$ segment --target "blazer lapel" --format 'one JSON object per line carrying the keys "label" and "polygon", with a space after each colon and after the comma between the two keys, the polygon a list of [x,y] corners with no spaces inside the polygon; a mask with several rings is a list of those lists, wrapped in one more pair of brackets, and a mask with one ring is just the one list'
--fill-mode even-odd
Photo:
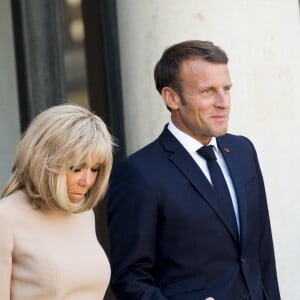
{"label": "blazer lapel", "polygon": [[241,154],[237,152],[239,151],[234,146],[227,143],[225,138],[218,138],[217,140],[219,148],[222,153],[230,174],[235,190],[237,198],[239,210],[240,234],[240,241],[241,247],[243,247],[246,235],[247,229],[247,206],[245,184],[244,180],[245,180],[244,176],[241,171],[238,160]]}
{"label": "blazer lapel", "polygon": [[169,159],[173,162],[182,173],[191,183],[207,202],[210,206],[216,213],[228,229],[231,234],[236,242],[238,243],[238,238],[236,226],[228,216],[224,212],[219,202],[211,185],[202,171],[189,154],[184,148],[170,132],[165,127],[165,129],[160,137],[160,140],[166,151],[170,153]]}

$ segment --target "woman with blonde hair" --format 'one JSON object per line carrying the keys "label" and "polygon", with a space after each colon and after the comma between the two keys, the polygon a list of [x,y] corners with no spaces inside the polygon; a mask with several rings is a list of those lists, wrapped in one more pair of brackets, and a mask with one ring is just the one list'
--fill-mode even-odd
{"label": "woman with blonde hair", "polygon": [[110,277],[110,269],[108,260],[96,237],[94,214],[92,209],[105,194],[107,187],[112,164],[112,156],[113,140],[104,123],[98,116],[79,106],[70,104],[65,104],[49,108],[37,116],[32,122],[20,142],[11,176],[1,193],[0,212],[0,300],[29,300],[37,299],[50,300],[103,299]]}

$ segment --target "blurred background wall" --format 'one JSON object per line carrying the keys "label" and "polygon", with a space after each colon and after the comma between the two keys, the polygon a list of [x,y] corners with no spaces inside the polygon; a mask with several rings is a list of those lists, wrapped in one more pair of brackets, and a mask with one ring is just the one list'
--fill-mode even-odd
{"label": "blurred background wall", "polygon": [[15,155],[15,150],[20,134],[20,125],[16,76],[12,24],[10,2],[6,0],[0,2],[0,80],[0,188],[1,188],[9,176],[11,168]]}

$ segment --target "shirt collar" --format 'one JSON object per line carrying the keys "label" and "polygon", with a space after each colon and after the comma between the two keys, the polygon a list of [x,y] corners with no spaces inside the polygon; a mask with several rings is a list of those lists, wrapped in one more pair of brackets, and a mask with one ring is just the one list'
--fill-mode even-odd
{"label": "shirt collar", "polygon": [[[191,153],[195,152],[200,148],[204,146],[203,144],[198,141],[175,126],[175,124],[170,120],[168,125],[168,129],[177,139],[189,153]],[[212,137],[208,145],[207,146],[211,145],[214,147],[215,151],[219,152],[219,150],[217,146],[217,142],[215,137]]]}

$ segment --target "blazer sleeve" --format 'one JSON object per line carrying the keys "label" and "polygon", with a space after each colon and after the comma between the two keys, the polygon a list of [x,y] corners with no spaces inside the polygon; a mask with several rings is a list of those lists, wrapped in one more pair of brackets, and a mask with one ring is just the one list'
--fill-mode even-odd
{"label": "blazer sleeve", "polygon": [[11,229],[6,220],[4,215],[2,211],[0,211],[0,300],[10,300],[11,281],[12,269],[12,261],[13,241]]}
{"label": "blazer sleeve", "polygon": [[277,300],[281,300],[280,295],[277,276],[275,259],[271,228],[269,215],[265,190],[263,178],[256,153],[255,154],[255,162],[257,167],[258,173],[258,177],[259,183],[261,187],[260,192],[261,192],[260,199],[259,224],[259,257],[262,277],[263,285],[263,290],[266,295],[268,299]]}
{"label": "blazer sleeve", "polygon": [[111,254],[112,276],[111,285],[117,299],[127,300],[155,300],[166,300],[157,286],[154,281],[157,222],[157,189],[153,188],[153,183],[149,182],[141,171],[137,170],[131,165],[124,161],[118,168],[113,171],[109,190],[108,213],[108,222]]}

